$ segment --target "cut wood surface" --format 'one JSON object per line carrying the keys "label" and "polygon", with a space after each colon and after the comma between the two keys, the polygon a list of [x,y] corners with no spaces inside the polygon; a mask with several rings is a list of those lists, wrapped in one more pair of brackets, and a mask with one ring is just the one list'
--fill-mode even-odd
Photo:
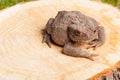
{"label": "cut wood surface", "polygon": [[[120,60],[120,13],[117,9],[105,4],[99,2],[86,0],[41,0],[39,1],[35,1],[23,4],[19,4],[10,8],[4,10],[0,12],[0,80],[86,80],[99,73],[109,68],[113,68],[116,63]],[[45,44],[41,43],[43,35],[42,37],[41,32],[44,27],[45,28],[46,23],[50,17],[55,17],[58,11],[62,10],[69,10],[67,11],[75,10],[80,11],[86,15],[95,18],[100,24],[102,26],[105,28],[105,32],[106,38],[105,44],[98,48],[94,51],[91,48],[90,52],[93,53],[99,54],[99,56],[95,57],[94,58],[95,61],[91,61],[87,59],[83,58],[77,58],[68,56],[61,54],[61,52],[62,48],[53,44],[51,49]]]}

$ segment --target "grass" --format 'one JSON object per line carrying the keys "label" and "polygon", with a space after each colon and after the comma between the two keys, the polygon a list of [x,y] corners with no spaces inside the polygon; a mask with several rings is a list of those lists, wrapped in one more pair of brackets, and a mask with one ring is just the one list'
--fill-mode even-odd
{"label": "grass", "polygon": [[2,9],[8,7],[9,7],[16,4],[20,2],[26,2],[31,0],[0,0],[0,9]]}
{"label": "grass", "polygon": [[101,0],[102,2],[107,3],[119,8],[120,10],[120,0]]}
{"label": "grass", "polygon": [[[3,8],[9,7],[16,4],[20,2],[24,2],[29,1],[31,0],[0,0],[0,9],[5,9]],[[110,4],[119,8],[120,10],[120,0],[101,0],[102,2]]]}

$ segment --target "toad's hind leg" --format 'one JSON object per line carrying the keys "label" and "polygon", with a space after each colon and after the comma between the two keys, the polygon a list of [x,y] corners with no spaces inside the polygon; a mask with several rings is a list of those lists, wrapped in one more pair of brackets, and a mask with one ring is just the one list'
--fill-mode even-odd
{"label": "toad's hind leg", "polygon": [[84,51],[81,49],[76,48],[71,46],[72,45],[65,45],[62,51],[63,53],[63,54],[75,57],[81,57],[89,59],[93,61],[94,61],[93,58],[94,57],[99,55],[96,54],[91,54],[86,51]]}
{"label": "toad's hind leg", "polygon": [[50,18],[47,23],[46,26],[45,30],[44,28],[42,34],[43,34],[43,38],[42,43],[46,42],[45,43],[51,48],[50,41],[51,43],[50,36],[52,25],[53,21],[54,23],[54,18]]}
{"label": "toad's hind leg", "polygon": [[50,39],[50,35],[44,30],[43,31],[43,38],[42,43],[46,42],[45,43],[51,48],[51,46],[50,41],[51,43]]}

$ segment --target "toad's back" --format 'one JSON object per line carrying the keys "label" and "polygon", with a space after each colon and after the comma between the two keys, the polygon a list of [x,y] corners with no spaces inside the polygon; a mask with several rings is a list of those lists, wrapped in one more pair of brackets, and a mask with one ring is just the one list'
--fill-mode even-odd
{"label": "toad's back", "polygon": [[55,18],[55,19],[52,25],[52,29],[51,32],[52,30],[51,35],[52,39],[55,43],[59,45],[64,46],[67,40],[68,41],[69,40],[68,35],[67,29],[70,24],[77,23],[79,22],[77,19],[78,14],[75,14],[75,12],[70,11],[72,12],[64,11],[60,11]]}
{"label": "toad's back", "polygon": [[[55,18],[53,24],[52,23],[51,35],[52,39],[55,43],[59,45],[64,46],[65,43],[67,43],[65,42],[69,40],[68,35],[68,31],[67,33],[68,26],[72,25],[70,24],[76,24],[80,26],[75,29],[80,28],[81,28],[81,30],[86,28],[86,27],[90,29],[93,29],[93,32],[95,28],[93,27],[96,27],[97,23],[97,21],[95,26],[93,25],[89,26],[91,25],[85,25],[88,24],[89,21],[85,18],[88,18],[88,16],[83,15],[83,14],[78,11],[60,11]],[[94,20],[93,20],[89,17],[89,20],[93,21],[95,25],[95,23]]]}

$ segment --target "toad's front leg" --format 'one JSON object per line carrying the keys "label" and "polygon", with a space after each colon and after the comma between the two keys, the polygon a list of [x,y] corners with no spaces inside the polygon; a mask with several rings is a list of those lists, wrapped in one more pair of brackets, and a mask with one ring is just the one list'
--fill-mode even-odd
{"label": "toad's front leg", "polygon": [[91,54],[86,51],[84,51],[81,49],[73,47],[72,45],[66,44],[63,49],[63,51],[62,49],[63,54],[70,56],[77,57],[81,57],[89,59],[93,61],[94,61],[93,58],[95,56],[97,56],[97,54]]}
{"label": "toad's front leg", "polygon": [[98,36],[98,39],[96,39],[90,42],[89,45],[91,45],[87,48],[94,48],[95,49],[100,46],[105,42],[105,35],[104,28],[103,27],[99,27],[96,31],[95,35],[97,32]]}

